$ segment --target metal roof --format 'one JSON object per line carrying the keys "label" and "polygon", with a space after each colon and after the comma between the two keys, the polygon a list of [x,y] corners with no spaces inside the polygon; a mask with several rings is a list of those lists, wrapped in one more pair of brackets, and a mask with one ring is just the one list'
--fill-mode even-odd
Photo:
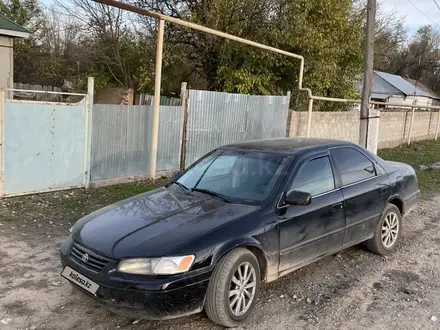
{"label": "metal roof", "polygon": [[14,22],[6,17],[2,15],[0,15],[0,34],[17,37],[28,37],[30,33],[30,31],[29,31],[20,25]]}
{"label": "metal roof", "polygon": [[407,78],[406,80],[423,92],[425,96],[435,99],[440,99],[440,95],[436,93],[425,85],[413,79]]}
{"label": "metal roof", "polygon": [[396,88],[406,95],[413,95],[422,96],[425,94],[419,89],[415,88],[415,86],[410,83],[400,76],[382,72],[378,71],[374,71],[376,75],[377,75]]}

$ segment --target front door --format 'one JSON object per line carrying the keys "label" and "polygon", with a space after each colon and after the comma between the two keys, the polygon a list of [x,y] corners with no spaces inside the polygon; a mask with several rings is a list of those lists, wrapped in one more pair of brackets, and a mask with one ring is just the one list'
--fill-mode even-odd
{"label": "front door", "polygon": [[335,183],[334,172],[328,154],[312,156],[305,160],[293,176],[287,187],[285,193],[293,190],[307,192],[312,195],[311,205],[303,206],[279,205],[278,209],[280,237],[280,261],[279,270],[280,274],[290,271],[332,252],[339,250],[342,246],[345,226],[345,213],[342,193]]}

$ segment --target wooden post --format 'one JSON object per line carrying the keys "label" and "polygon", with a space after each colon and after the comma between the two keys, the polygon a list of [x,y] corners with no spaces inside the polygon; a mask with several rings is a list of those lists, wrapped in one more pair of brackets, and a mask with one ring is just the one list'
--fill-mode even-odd
{"label": "wooden post", "polygon": [[187,83],[183,82],[181,85],[181,122],[180,143],[181,141],[180,150],[180,171],[183,171],[185,168],[186,156],[187,130],[188,108],[188,98]]}
{"label": "wooden post", "polygon": [[156,175],[157,149],[158,145],[159,123],[160,95],[161,83],[162,59],[163,51],[164,23],[164,20],[160,18],[158,28],[158,34],[156,54],[156,62],[155,85],[154,91],[153,110],[152,137],[151,146],[150,169],[150,177],[154,180]]}

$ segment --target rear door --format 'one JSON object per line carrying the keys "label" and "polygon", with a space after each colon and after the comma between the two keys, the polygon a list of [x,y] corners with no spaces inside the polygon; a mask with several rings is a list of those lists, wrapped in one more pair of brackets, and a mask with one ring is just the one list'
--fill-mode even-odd
{"label": "rear door", "polygon": [[285,190],[285,194],[293,190],[308,192],[312,195],[312,203],[306,206],[278,205],[278,213],[280,233],[280,262],[279,269],[280,275],[310,262],[326,254],[338,250],[342,247],[345,225],[345,218],[342,193],[335,181],[332,165],[327,151],[326,153],[308,157],[299,165],[299,169],[295,170]]}
{"label": "rear door", "polygon": [[360,150],[354,147],[338,147],[330,150],[331,156],[336,167],[339,173],[342,186],[342,193],[344,197],[346,220],[346,227],[344,239],[344,246],[352,245],[364,241],[372,236],[389,196],[391,192],[389,179],[385,172],[380,169],[367,155]]}

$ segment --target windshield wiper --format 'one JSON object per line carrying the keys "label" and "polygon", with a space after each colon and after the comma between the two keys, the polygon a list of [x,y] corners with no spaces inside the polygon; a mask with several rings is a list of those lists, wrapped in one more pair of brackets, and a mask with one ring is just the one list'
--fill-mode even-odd
{"label": "windshield wiper", "polygon": [[192,187],[191,191],[194,191],[203,193],[208,194],[212,196],[217,197],[221,199],[227,203],[232,203],[228,198],[223,195],[207,189],[193,188]]}
{"label": "windshield wiper", "polygon": [[185,193],[185,194],[189,195],[189,193],[191,190],[183,184],[177,181],[172,181],[168,184],[170,185],[171,184],[175,184],[181,188]]}

